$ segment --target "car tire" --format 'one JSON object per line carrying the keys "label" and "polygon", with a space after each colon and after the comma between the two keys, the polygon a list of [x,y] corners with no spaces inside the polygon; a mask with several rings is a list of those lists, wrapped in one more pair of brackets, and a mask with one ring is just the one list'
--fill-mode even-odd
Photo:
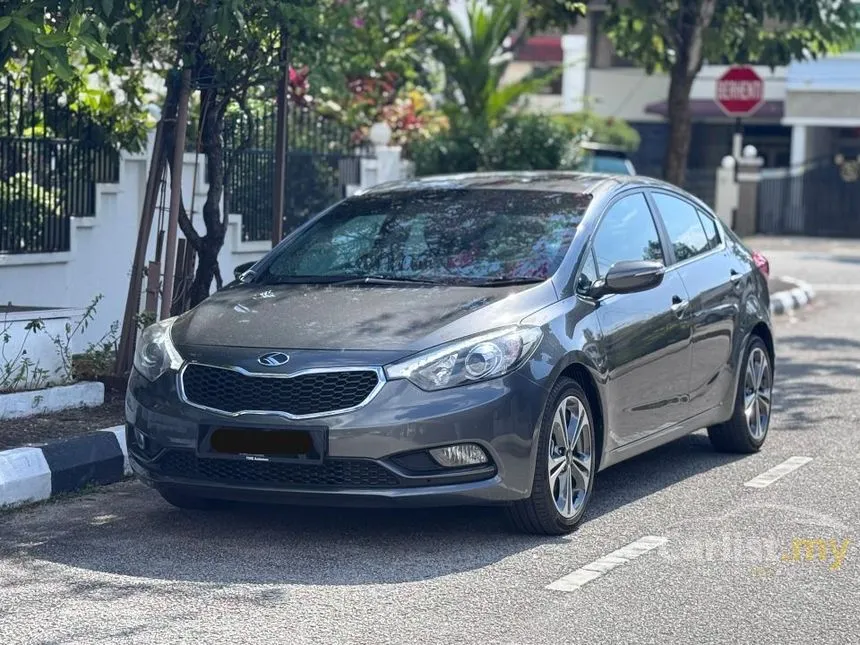
{"label": "car tire", "polygon": [[186,510],[211,510],[216,508],[220,505],[218,501],[213,499],[193,495],[173,488],[161,489],[158,491],[162,498],[170,504],[178,508]]}
{"label": "car tire", "polygon": [[[594,422],[588,398],[580,384],[570,378],[561,378],[553,388],[540,425],[534,478],[530,498],[514,503],[508,510],[509,517],[516,529],[530,534],[563,535],[574,530],[582,518],[591,496],[597,462]],[[575,437],[573,448],[569,445],[571,437]],[[563,445],[565,436],[568,441]],[[580,424],[582,418],[586,423]]]}
{"label": "car tire", "polygon": [[[773,371],[771,358],[766,345],[759,336],[752,336],[748,342],[740,366],[741,372],[739,377],[732,416],[726,422],[708,427],[708,436],[714,448],[722,452],[749,454],[759,451],[766,438],[771,418],[772,402]],[[761,377],[757,371],[756,365],[761,365]],[[764,418],[760,412],[766,407]]]}

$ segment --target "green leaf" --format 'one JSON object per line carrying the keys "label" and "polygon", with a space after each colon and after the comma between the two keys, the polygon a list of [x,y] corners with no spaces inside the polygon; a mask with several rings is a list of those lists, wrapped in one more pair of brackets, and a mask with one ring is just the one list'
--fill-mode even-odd
{"label": "green leaf", "polygon": [[65,45],[69,42],[69,38],[67,34],[54,32],[49,34],[41,33],[35,34],[35,39],[36,43],[43,47],[51,49]]}
{"label": "green leaf", "polygon": [[102,61],[105,61],[111,58],[111,52],[103,45],[90,36],[85,36],[81,35],[79,39],[86,49],[90,53]]}
{"label": "green leaf", "polygon": [[12,17],[10,16],[2,16],[4,17],[0,17],[0,31],[4,30],[10,25],[12,21]]}
{"label": "green leaf", "polygon": [[42,55],[37,52],[33,59],[32,65],[34,81],[37,83],[45,77],[47,76],[49,70],[48,67],[48,63]]}
{"label": "green leaf", "polygon": [[14,15],[16,16],[12,16],[12,21],[21,29],[30,33],[34,34],[40,31],[39,26],[31,21],[18,15]]}
{"label": "green leaf", "polygon": [[104,12],[105,16],[110,17],[113,11],[114,5],[113,0],[102,0],[102,8]]}
{"label": "green leaf", "polygon": [[64,55],[62,57],[55,55],[47,50],[41,53],[50,66],[52,72],[64,82],[71,82],[74,77],[74,72]]}

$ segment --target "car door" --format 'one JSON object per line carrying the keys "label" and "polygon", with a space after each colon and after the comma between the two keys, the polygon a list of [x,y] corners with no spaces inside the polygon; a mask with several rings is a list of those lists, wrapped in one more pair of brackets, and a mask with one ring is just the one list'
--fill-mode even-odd
{"label": "car door", "polygon": [[735,325],[741,303],[740,276],[733,275],[733,267],[726,257],[725,247],[717,225],[712,216],[682,197],[672,193],[652,190],[651,195],[670,243],[673,263],[669,270],[680,275],[690,297],[689,311],[692,328],[690,398],[690,412],[694,415],[704,412],[720,404],[728,388],[733,386],[731,355]]}
{"label": "car door", "polygon": [[[684,308],[688,297],[678,273],[668,271],[658,286],[643,292],[607,295],[598,300],[596,311],[604,337],[604,349],[607,367],[607,428],[612,443],[617,447],[637,440],[682,421],[687,415],[686,401],[690,374],[690,349],[691,327]],[[644,192],[637,192],[623,196],[609,206],[598,225],[590,247],[592,257],[586,259],[597,279],[603,277],[614,263],[627,260],[654,260],[667,264],[666,252]]]}

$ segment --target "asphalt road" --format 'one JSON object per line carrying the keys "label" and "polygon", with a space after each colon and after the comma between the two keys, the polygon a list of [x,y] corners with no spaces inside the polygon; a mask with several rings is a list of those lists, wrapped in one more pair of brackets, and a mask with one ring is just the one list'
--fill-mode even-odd
{"label": "asphalt road", "polygon": [[[86,495],[0,515],[0,644],[34,643],[589,643],[860,643],[860,456],[860,393],[860,245],[755,240],[755,246],[770,255],[774,272],[807,280],[820,288],[813,307],[779,320],[775,414],[768,441],[760,454],[741,458],[716,454],[701,432],[601,473],[587,519],[575,534],[557,540],[513,534],[494,511],[466,510],[391,512],[275,508],[195,514],[176,511],[136,483],[124,483]],[[618,567],[568,592],[546,588],[553,582],[647,535],[658,548],[614,562]],[[744,484],[794,456],[812,459],[763,488]],[[810,561],[792,546],[795,539],[824,540],[823,560],[814,546]]]}

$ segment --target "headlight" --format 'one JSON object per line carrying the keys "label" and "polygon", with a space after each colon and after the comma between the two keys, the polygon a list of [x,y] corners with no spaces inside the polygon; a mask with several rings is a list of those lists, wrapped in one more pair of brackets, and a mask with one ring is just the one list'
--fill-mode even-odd
{"label": "headlight", "polygon": [[172,342],[170,335],[170,330],[176,318],[169,318],[151,325],[143,331],[135,349],[134,366],[142,375],[150,381],[154,381],[170,369],[179,370],[183,362],[182,358]]}
{"label": "headlight", "polygon": [[495,378],[511,372],[523,364],[529,357],[541,339],[542,333],[538,327],[506,327],[483,335],[468,338],[410,357],[403,361],[387,366],[385,370],[388,379],[407,379],[424,390],[438,390]]}

